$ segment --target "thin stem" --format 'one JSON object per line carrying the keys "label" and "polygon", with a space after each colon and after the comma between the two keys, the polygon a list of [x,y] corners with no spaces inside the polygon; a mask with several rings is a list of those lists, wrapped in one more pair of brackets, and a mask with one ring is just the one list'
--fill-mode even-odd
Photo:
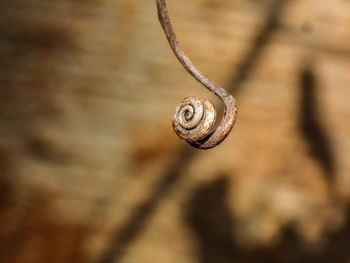
{"label": "thin stem", "polygon": [[172,27],[170,19],[168,13],[165,0],[156,0],[158,11],[159,20],[164,30],[165,34],[174,53],[180,62],[187,71],[198,81],[205,87],[216,95],[221,99],[225,106],[224,116],[221,123],[214,132],[210,135],[204,141],[199,143],[193,146],[202,149],[207,149],[212,148],[219,144],[225,139],[232,129],[234,125],[237,115],[237,108],[235,100],[233,96],[229,94],[226,90],[220,87],[216,84],[207,78],[204,74],[200,72],[184,52],[180,45],[180,44]]}

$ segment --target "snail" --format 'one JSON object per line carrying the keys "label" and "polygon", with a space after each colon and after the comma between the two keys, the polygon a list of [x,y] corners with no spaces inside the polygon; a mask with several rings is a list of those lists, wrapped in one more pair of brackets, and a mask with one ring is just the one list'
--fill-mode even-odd
{"label": "snail", "polygon": [[226,138],[234,126],[237,116],[237,106],[234,97],[225,90],[207,78],[204,74],[199,71],[185,53],[181,47],[171,24],[167,9],[165,0],[156,0],[158,11],[159,20],[162,26],[169,43],[175,55],[183,66],[194,78],[211,92],[218,96],[225,106],[224,113],[221,123],[215,130],[214,127],[217,113],[214,106],[209,100],[190,97],[186,98],[176,106],[175,112],[172,121],[174,130],[179,137],[198,149],[207,149],[214,148]]}

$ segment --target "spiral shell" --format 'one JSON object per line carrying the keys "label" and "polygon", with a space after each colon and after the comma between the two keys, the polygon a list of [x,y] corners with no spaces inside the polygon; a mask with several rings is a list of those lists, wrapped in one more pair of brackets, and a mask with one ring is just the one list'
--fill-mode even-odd
{"label": "spiral shell", "polygon": [[192,144],[198,144],[209,135],[211,134],[216,118],[216,112],[215,108],[212,103],[208,100],[204,99],[200,99],[193,97],[186,97],[182,102],[178,104],[175,110],[172,121],[174,130],[179,137],[184,140]]}

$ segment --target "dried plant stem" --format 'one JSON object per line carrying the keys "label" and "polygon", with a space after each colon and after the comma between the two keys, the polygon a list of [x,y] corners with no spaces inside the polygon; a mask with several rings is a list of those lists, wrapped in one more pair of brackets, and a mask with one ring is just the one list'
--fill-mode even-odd
{"label": "dried plant stem", "polygon": [[[209,105],[209,101],[201,99],[190,98],[186,98],[182,103],[178,105],[173,118],[173,126],[179,137],[187,141],[193,146],[200,149],[207,149],[215,147],[224,140],[233,128],[237,115],[237,108],[235,100],[233,96],[229,94],[226,90],[220,87],[210,80],[198,70],[182,49],[173,30],[168,13],[165,0],[156,0],[158,11],[159,20],[163,28],[170,45],[174,53],[180,62],[188,72],[204,86],[220,98],[225,106],[224,116],[220,125],[213,132],[213,117],[215,123],[215,108],[213,113],[213,107]],[[194,119],[199,119],[204,123],[205,131],[201,131],[201,127],[197,126],[193,127],[193,123]],[[202,105],[199,110],[197,106],[201,103]],[[201,115],[197,115],[199,111]]]}

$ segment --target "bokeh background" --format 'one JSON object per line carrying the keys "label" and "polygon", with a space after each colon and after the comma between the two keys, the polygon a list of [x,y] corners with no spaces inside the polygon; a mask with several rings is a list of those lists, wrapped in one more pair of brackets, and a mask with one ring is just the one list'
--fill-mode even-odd
{"label": "bokeh background", "polygon": [[179,38],[185,50],[199,68],[238,99],[239,118],[230,136],[217,148],[207,151],[196,151],[176,137],[171,126],[171,117],[176,104],[185,96],[209,97],[220,109],[220,102],[187,74],[173,55],[157,20],[155,0],[10,0],[1,0],[0,24],[0,263],[199,263],[318,262],[350,263],[350,0],[168,0],[169,11]]}

